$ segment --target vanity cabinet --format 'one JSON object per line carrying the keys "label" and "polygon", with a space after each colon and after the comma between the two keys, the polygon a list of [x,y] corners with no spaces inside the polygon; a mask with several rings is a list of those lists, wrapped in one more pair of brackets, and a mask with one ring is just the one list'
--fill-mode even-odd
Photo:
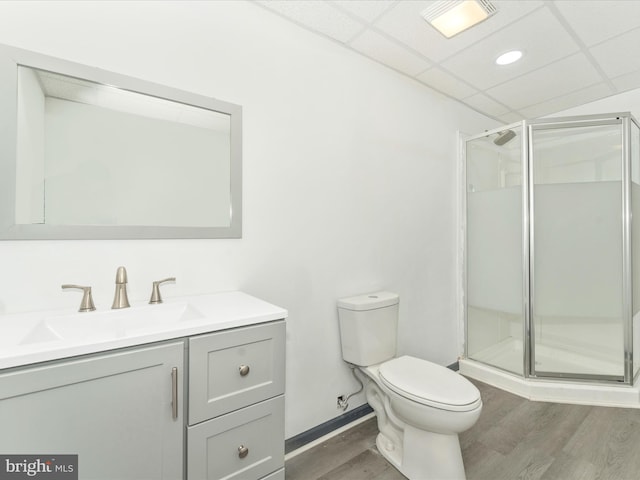
{"label": "vanity cabinet", "polygon": [[[0,369],[0,455],[78,455],[78,477],[85,480],[284,480],[285,311],[240,292],[230,292],[214,295],[190,297],[188,301],[149,310],[150,322],[135,323],[137,313],[133,310],[108,312],[98,316],[72,317],[50,317],[27,325],[25,332],[19,336],[14,350],[31,361],[22,363],[5,355],[4,368]],[[47,327],[58,335],[68,335],[72,340],[44,340],[22,344]],[[25,325],[18,316],[11,325]],[[91,340],[98,335],[106,335],[100,342]]]}
{"label": "vanity cabinet", "polygon": [[220,479],[255,480],[266,477],[270,480],[284,479],[284,425],[285,325],[283,320],[258,325],[197,336],[190,338],[188,359],[189,371],[188,387],[189,395],[187,439],[187,477],[191,480],[213,480]]}
{"label": "vanity cabinet", "polygon": [[112,351],[0,370],[0,454],[46,455],[57,454],[77,454],[79,478],[107,480],[179,480],[185,478],[192,480],[284,480],[284,396],[285,374],[285,321],[278,320]]}
{"label": "vanity cabinet", "polygon": [[0,453],[41,455],[62,454],[78,454],[79,479],[180,479],[183,475],[184,415],[182,409],[173,407],[173,398],[177,399],[177,406],[182,405],[183,391],[182,382],[184,355],[184,340],[107,353],[91,355],[12,369],[0,374]]}

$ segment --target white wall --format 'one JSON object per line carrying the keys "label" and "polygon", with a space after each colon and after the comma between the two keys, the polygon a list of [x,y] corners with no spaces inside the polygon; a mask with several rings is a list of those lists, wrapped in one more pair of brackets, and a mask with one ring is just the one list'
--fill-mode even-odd
{"label": "white wall", "polygon": [[[0,312],[56,307],[76,308],[78,296],[60,291],[60,284],[69,282],[92,285],[97,308],[110,308],[116,266],[127,265],[131,300],[146,300],[152,280],[175,274],[178,283],[163,290],[165,296],[240,289],[288,309],[286,435],[292,436],[343,413],[335,407],[336,396],[354,389],[354,382],[341,360],[336,305],[337,298],[385,288],[401,295],[399,350],[443,364],[453,363],[459,353],[456,308],[456,130],[473,133],[497,126],[494,122],[370,60],[290,24],[258,6],[243,2],[0,2],[0,42],[242,104],[244,120],[244,228],[241,240],[147,241],[55,241],[7,242],[0,243]],[[351,402],[353,407],[365,402],[361,395]]]}

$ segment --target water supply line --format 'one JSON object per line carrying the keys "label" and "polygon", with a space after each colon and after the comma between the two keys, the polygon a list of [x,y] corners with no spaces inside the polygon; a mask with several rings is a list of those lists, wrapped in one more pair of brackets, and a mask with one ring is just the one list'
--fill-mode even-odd
{"label": "water supply line", "polygon": [[356,369],[357,369],[356,365],[351,364],[347,362],[353,376],[360,386],[358,390],[352,393],[345,397],[344,396],[340,396],[337,401],[337,406],[345,412],[348,407],[348,402],[350,398],[362,392],[364,388],[364,384],[359,378],[356,373]]}

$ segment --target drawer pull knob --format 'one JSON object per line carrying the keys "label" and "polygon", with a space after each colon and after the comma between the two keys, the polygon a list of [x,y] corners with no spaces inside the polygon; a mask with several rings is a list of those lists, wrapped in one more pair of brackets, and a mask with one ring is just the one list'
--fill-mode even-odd
{"label": "drawer pull knob", "polygon": [[238,457],[240,458],[244,458],[248,455],[249,451],[250,450],[246,447],[242,445],[238,447]]}
{"label": "drawer pull knob", "polygon": [[248,375],[250,371],[250,367],[247,365],[240,365],[239,370],[240,375],[244,377],[244,376]]}

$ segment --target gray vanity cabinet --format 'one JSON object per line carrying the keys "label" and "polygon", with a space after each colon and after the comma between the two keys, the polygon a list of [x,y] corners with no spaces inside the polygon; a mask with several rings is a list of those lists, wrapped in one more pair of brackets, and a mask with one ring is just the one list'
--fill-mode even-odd
{"label": "gray vanity cabinet", "polygon": [[0,374],[0,454],[78,454],[79,477],[83,479],[150,479],[177,480],[183,477],[184,418],[182,408],[173,408],[173,398],[177,394],[177,406],[182,406],[184,341],[174,342],[87,356],[12,369]]}
{"label": "gray vanity cabinet", "polygon": [[181,480],[185,474],[189,480],[284,480],[284,396],[285,374],[285,321],[279,320],[187,337],[182,339],[7,369],[0,372],[0,454],[44,455],[77,453],[79,478],[109,480]]}
{"label": "gray vanity cabinet", "polygon": [[220,479],[255,480],[266,477],[270,480],[284,479],[284,402],[285,370],[285,321],[278,321],[197,336],[189,339],[189,406],[187,434],[187,475],[190,480],[215,480]]}

